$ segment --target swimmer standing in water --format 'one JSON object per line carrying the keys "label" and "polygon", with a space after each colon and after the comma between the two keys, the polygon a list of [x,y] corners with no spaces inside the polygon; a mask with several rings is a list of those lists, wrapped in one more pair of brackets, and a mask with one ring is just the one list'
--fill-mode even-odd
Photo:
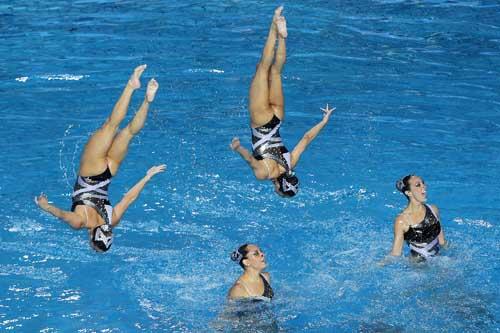
{"label": "swimmer standing in water", "polygon": [[262,271],[267,267],[264,253],[262,251],[258,246],[251,244],[245,244],[241,246],[231,254],[231,259],[239,264],[244,269],[243,273],[233,285],[228,294],[228,298],[232,300],[241,299],[264,300],[269,301],[273,298],[274,294],[273,290],[270,284],[270,274]]}
{"label": "swimmer standing in water", "polygon": [[154,166],[147,171],[146,175],[127,192],[119,203],[112,207],[108,197],[108,187],[112,179],[126,155],[130,141],[143,127],[147,117],[149,106],[153,101],[159,86],[155,79],[151,79],[147,85],[146,96],[138,111],[128,125],[116,134],[121,121],[125,118],[130,100],[134,91],[140,88],[140,77],[146,68],[146,65],[141,65],[135,69],[108,119],[89,139],[81,157],[79,171],[72,196],[72,204],[71,211],[65,211],[49,203],[47,198],[43,193],[36,198],[37,205],[43,210],[62,220],[75,229],[87,228],[91,247],[98,252],[108,251],[113,241],[113,229],[120,221],[127,208],[135,201],[146,184],[153,176],[165,170],[165,165]]}
{"label": "swimmer standing in water", "polygon": [[[283,197],[293,197],[298,193],[299,181],[293,170],[297,164],[301,155],[328,122],[331,114],[336,108],[330,109],[328,105],[322,111],[324,112],[323,119],[306,133],[293,150],[291,154],[284,145],[279,133],[279,129],[285,117],[281,75],[282,69],[286,59],[286,50],[285,39],[287,35],[286,21],[282,14],[283,6],[279,6],[275,11],[265,46],[254,77],[251,84],[249,95],[249,105],[252,133],[252,141],[253,155],[247,150],[241,146],[239,138],[234,137],[230,145],[231,149],[239,153],[252,169],[256,178],[260,180],[272,180],[276,193]],[[275,51],[276,38],[278,41],[278,45]]]}
{"label": "swimmer standing in water", "polygon": [[406,241],[410,248],[411,257],[418,260],[424,260],[439,254],[440,247],[446,247],[447,243],[445,239],[443,230],[440,223],[439,211],[437,206],[427,204],[427,194],[425,182],[419,176],[413,175],[407,175],[396,183],[396,188],[408,198],[408,205],[396,218],[394,222],[394,239],[392,249],[389,255],[396,256],[401,256],[402,252],[403,242]]}

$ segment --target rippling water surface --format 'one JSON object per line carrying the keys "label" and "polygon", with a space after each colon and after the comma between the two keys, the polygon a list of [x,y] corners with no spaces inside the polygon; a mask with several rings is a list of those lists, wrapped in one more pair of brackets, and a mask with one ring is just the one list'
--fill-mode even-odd
{"label": "rippling water surface", "polygon": [[[233,135],[250,147],[246,93],[266,36],[275,3],[264,1],[18,1],[0,3],[0,75],[1,185],[0,331],[16,332],[133,332],[278,331],[340,332],[499,331],[499,214],[498,199],[500,159],[500,5],[495,1],[316,1],[284,3],[289,30],[284,81],[287,118],[281,134],[291,148],[306,130],[322,118],[319,108],[330,102],[339,110],[303,157],[297,171],[301,181],[301,194],[289,201],[275,196],[269,183],[256,182],[245,163],[227,148]],[[113,203],[152,165],[165,162],[169,169],[150,183],[119,225],[112,251],[102,256],[90,252],[85,231],[76,232],[34,207],[33,196],[44,190],[55,204],[68,208],[79,156],[88,136],[106,118],[134,66],[145,62],[149,65],[143,81],[155,76],[161,86],[144,131],[133,141],[127,158],[110,189]],[[377,265],[392,245],[392,221],[406,201],[394,188],[396,178],[415,172],[427,180],[430,202],[438,204],[451,248],[429,265],[413,266],[404,257],[384,267]],[[241,270],[227,256],[238,245],[247,241],[259,244],[267,254],[276,299],[264,309],[235,310],[225,306],[225,294]],[[143,98],[144,88],[133,96],[130,115]]]}

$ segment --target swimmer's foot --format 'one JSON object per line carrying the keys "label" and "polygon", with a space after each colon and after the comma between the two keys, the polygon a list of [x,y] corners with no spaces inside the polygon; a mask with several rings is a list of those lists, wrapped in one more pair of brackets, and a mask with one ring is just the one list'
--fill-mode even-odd
{"label": "swimmer's foot", "polygon": [[146,94],[146,98],[149,103],[153,102],[154,99],[159,86],[158,82],[153,78],[148,82]]}
{"label": "swimmer's foot", "polygon": [[281,14],[283,10],[283,6],[279,6],[275,11],[273,18],[273,22],[276,27],[279,36],[283,38],[287,38],[287,30],[285,17],[281,15]]}
{"label": "swimmer's foot", "polygon": [[280,16],[281,18],[281,14],[284,8],[284,6],[279,6],[279,7],[275,9],[273,17],[273,23],[276,23],[276,21]]}
{"label": "swimmer's foot", "polygon": [[135,68],[133,73],[130,78],[128,82],[128,84],[132,89],[136,89],[140,88],[141,84],[140,81],[140,77],[146,68],[148,66],[144,64],[145,65],[141,65]]}
{"label": "swimmer's foot", "polygon": [[287,30],[286,21],[284,17],[282,16],[277,19],[276,27],[277,26],[278,33],[279,37],[286,38],[287,38]]}

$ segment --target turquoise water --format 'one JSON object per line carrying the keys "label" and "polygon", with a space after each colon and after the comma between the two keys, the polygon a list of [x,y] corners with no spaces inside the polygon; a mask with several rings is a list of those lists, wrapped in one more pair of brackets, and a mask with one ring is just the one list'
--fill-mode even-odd
{"label": "turquoise water", "polygon": [[[290,201],[275,196],[269,183],[256,182],[244,162],[227,148],[232,136],[239,136],[248,148],[250,144],[246,95],[276,3],[261,1],[119,1],[35,1],[0,3],[0,77],[1,183],[0,332],[176,332],[239,331],[334,332],[499,332],[499,219],[498,198],[500,159],[500,4],[495,1],[316,1],[284,3],[289,30],[284,81],[287,118],[281,135],[291,148],[308,128],[321,119],[320,107],[329,102],[338,107],[329,124],[305,154],[296,172],[301,180],[301,193]],[[112,251],[102,256],[90,251],[85,231],[76,232],[36,208],[32,198],[43,190],[56,205],[68,208],[80,152],[88,137],[107,116],[133,68],[142,62],[149,64],[142,83],[155,76],[161,85],[144,131],[133,141],[127,158],[110,189],[113,203],[153,164],[167,163],[167,171],[152,180],[118,227]],[[430,202],[438,205],[451,248],[429,265],[414,267],[404,257],[383,268],[377,264],[391,248],[393,219],[406,203],[394,187],[395,180],[408,173],[417,173],[427,181]],[[225,294],[241,271],[228,257],[234,247],[248,241],[259,244],[266,253],[276,297],[272,305],[238,320],[225,307]],[[133,114],[143,97],[144,88],[135,94],[129,113]]]}

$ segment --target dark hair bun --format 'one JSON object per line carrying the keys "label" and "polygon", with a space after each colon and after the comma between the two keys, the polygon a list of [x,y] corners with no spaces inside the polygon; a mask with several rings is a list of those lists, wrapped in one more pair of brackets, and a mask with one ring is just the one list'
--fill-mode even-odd
{"label": "dark hair bun", "polygon": [[236,250],[232,252],[230,258],[231,256],[231,260],[236,262],[240,262],[243,256],[239,251]]}
{"label": "dark hair bun", "polygon": [[396,187],[400,192],[404,192],[405,188],[405,185],[403,180],[401,179],[396,182]]}

